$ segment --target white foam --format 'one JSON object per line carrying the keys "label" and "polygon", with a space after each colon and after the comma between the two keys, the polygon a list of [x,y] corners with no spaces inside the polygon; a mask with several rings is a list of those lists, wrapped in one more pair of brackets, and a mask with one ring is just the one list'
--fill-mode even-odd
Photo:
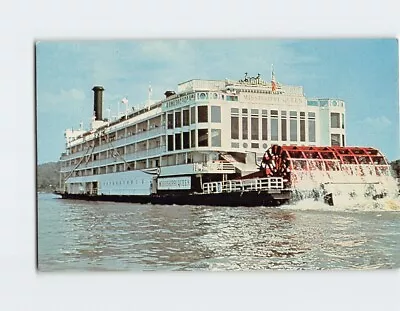
{"label": "white foam", "polygon": [[[283,208],[306,210],[325,210],[346,211],[350,210],[365,211],[400,211],[400,203],[399,190],[396,180],[392,176],[387,166],[381,167],[377,167],[370,165],[343,165],[340,170],[332,171],[327,171],[320,169],[308,170],[295,170],[291,172],[292,176],[294,195],[294,199],[292,204],[283,206]],[[334,206],[330,206],[324,202],[323,196],[328,193],[332,194]]]}

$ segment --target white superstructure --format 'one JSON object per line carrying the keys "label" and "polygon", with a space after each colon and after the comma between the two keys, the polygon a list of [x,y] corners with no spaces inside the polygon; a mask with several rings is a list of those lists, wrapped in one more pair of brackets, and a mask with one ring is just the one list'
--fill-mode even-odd
{"label": "white superstructure", "polygon": [[246,72],[244,79],[236,81],[230,80],[191,80],[178,85],[177,92],[167,90],[165,99],[153,103],[133,113],[128,114],[113,122],[101,118],[103,87],[95,87],[95,111],[101,117],[93,117],[91,130],[65,131],[66,151],[61,157],[62,166],[60,180],[61,191],[72,193],[82,193],[112,195],[149,195],[160,190],[187,190],[195,188],[205,181],[213,181],[214,176],[219,176],[224,180],[256,171],[265,150],[272,144],[286,145],[329,146],[334,145],[345,146],[345,102],[337,99],[306,99],[302,86],[290,86],[276,83],[274,73],[270,82],[263,81],[260,76],[248,77]]}

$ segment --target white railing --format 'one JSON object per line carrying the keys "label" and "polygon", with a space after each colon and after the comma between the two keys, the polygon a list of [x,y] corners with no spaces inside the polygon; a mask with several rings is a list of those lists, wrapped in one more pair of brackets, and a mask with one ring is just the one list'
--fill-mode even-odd
{"label": "white railing", "polygon": [[160,134],[165,133],[165,126],[161,126],[147,131],[143,131],[136,134],[120,138],[110,143],[106,143],[96,147],[95,146],[94,153],[99,152],[105,151],[108,149],[117,148],[144,140],[152,138]]}
{"label": "white railing", "polygon": [[[120,138],[111,142],[105,142],[98,146],[94,147],[93,153],[102,152],[111,149],[120,147],[134,143],[139,142],[143,140],[150,139],[160,134],[165,133],[165,126],[161,126],[149,130],[140,132],[136,134]],[[70,155],[63,155],[60,159],[64,161],[80,157],[86,153],[86,149],[84,150],[73,153],[68,154]],[[90,143],[94,143],[91,140]],[[95,138],[98,139],[100,138]]]}
{"label": "white railing", "polygon": [[209,194],[212,193],[235,192],[262,191],[281,190],[284,188],[283,179],[282,177],[268,177],[266,178],[261,178],[238,180],[233,180],[213,182],[203,183],[202,187],[203,189],[203,193]]}
{"label": "white railing", "polygon": [[[165,151],[165,146],[156,147],[156,148],[128,153],[120,156],[112,157],[105,159],[101,159],[79,165],[76,170],[88,169],[107,165],[114,164],[118,164],[155,156],[160,155]],[[60,172],[68,172],[74,169],[76,165],[70,165],[72,166],[62,167]]]}

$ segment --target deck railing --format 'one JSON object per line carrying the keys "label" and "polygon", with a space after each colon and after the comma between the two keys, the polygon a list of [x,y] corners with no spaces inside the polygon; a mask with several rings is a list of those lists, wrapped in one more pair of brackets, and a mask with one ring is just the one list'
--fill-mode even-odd
{"label": "deck railing", "polygon": [[211,182],[203,183],[202,187],[203,189],[203,193],[209,194],[212,193],[235,192],[262,191],[281,190],[284,188],[283,179],[282,177],[269,177],[265,178],[261,178],[238,180],[229,180],[225,181]]}

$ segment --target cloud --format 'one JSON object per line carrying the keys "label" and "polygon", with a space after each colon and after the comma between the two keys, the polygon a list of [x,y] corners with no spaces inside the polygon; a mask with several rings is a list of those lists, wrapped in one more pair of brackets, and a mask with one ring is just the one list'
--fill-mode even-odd
{"label": "cloud", "polygon": [[368,117],[362,120],[358,121],[358,126],[362,126],[363,129],[368,131],[369,132],[380,132],[385,130],[389,128],[392,124],[392,122],[385,116],[379,116],[377,117]]}
{"label": "cloud", "polygon": [[38,102],[52,106],[67,101],[82,101],[86,99],[86,96],[84,91],[77,89],[73,88],[69,90],[67,90],[61,89],[60,92],[56,93],[45,92],[43,93],[38,92]]}

